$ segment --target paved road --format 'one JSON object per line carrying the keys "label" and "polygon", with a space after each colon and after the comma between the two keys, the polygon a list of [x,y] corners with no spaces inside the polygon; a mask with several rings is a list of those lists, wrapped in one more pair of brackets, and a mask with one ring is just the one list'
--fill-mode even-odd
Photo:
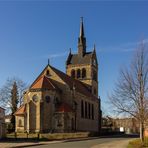
{"label": "paved road", "polygon": [[29,147],[31,148],[35,147],[36,148],[116,148],[114,147],[119,148],[126,148],[126,146],[129,140],[131,140],[131,138],[99,138],[95,139],[87,140],[80,141],[64,142],[54,143],[50,143],[45,145],[35,146]]}

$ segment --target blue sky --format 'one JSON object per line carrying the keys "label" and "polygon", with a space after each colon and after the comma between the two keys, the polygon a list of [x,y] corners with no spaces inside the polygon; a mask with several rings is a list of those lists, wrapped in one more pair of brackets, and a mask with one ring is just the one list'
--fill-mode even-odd
{"label": "blue sky", "polygon": [[107,94],[111,92],[114,87],[114,83],[118,77],[118,73],[121,67],[125,65],[129,65],[131,59],[138,42],[143,38],[148,41],[148,1],[98,1],[74,1],[70,2],[66,1],[48,1],[40,0],[36,1],[32,0],[14,1],[4,0],[6,1],[0,0],[0,87],[2,87],[8,77],[17,76],[29,84],[34,80],[47,64],[47,59],[50,58],[50,64],[63,71],[65,71],[65,60],[71,47],[73,52],[77,52],[77,42],[79,33],[80,17],[83,16],[84,20],[85,33],[87,41],[87,52],[93,48],[94,42],[96,46],[99,63],[99,91],[102,101],[103,108],[107,110],[106,103],[107,105]]}

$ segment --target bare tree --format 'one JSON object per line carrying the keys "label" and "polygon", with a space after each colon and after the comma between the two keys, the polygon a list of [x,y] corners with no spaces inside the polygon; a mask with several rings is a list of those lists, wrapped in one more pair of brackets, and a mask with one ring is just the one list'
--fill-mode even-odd
{"label": "bare tree", "polygon": [[21,106],[23,98],[23,93],[24,91],[27,87],[26,83],[21,80],[21,79],[15,77],[13,78],[8,78],[6,81],[5,85],[1,87],[3,88],[0,89],[0,105],[6,109],[6,114],[10,113],[11,111],[12,104],[11,99],[11,93],[13,86],[13,85],[15,81],[17,86],[18,92],[18,107]]}
{"label": "bare tree", "polygon": [[148,50],[147,45],[142,42],[139,46],[139,47],[129,68],[125,68],[121,70],[119,79],[116,84],[116,86],[111,96],[109,97],[111,102],[119,113],[126,113],[132,116],[138,120],[139,121],[140,129],[140,138],[143,143],[144,137],[144,124],[148,116],[148,54]]}

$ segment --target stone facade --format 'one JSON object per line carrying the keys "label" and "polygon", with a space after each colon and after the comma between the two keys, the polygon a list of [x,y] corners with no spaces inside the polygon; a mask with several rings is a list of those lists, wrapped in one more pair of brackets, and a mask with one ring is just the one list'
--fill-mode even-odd
{"label": "stone facade", "polygon": [[[71,62],[73,54],[70,51],[68,58],[66,62],[66,74],[48,64],[45,68],[24,94],[24,103],[18,110],[15,114],[16,120],[16,132],[67,132],[82,131],[99,132],[100,130],[101,119],[100,98],[98,98],[98,66],[95,49],[91,52],[85,52],[87,51],[79,46],[85,46],[80,40],[84,38],[83,22],[81,22],[79,42],[78,54],[74,56],[78,59],[81,63]],[[74,69],[77,73],[78,77],[71,75]]]}

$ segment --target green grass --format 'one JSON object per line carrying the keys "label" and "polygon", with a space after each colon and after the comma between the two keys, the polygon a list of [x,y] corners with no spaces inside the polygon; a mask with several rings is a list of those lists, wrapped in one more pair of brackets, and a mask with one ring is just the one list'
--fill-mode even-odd
{"label": "green grass", "polygon": [[144,138],[144,146],[142,143],[140,139],[137,139],[130,141],[127,148],[148,148],[148,138],[146,138],[148,137]]}

